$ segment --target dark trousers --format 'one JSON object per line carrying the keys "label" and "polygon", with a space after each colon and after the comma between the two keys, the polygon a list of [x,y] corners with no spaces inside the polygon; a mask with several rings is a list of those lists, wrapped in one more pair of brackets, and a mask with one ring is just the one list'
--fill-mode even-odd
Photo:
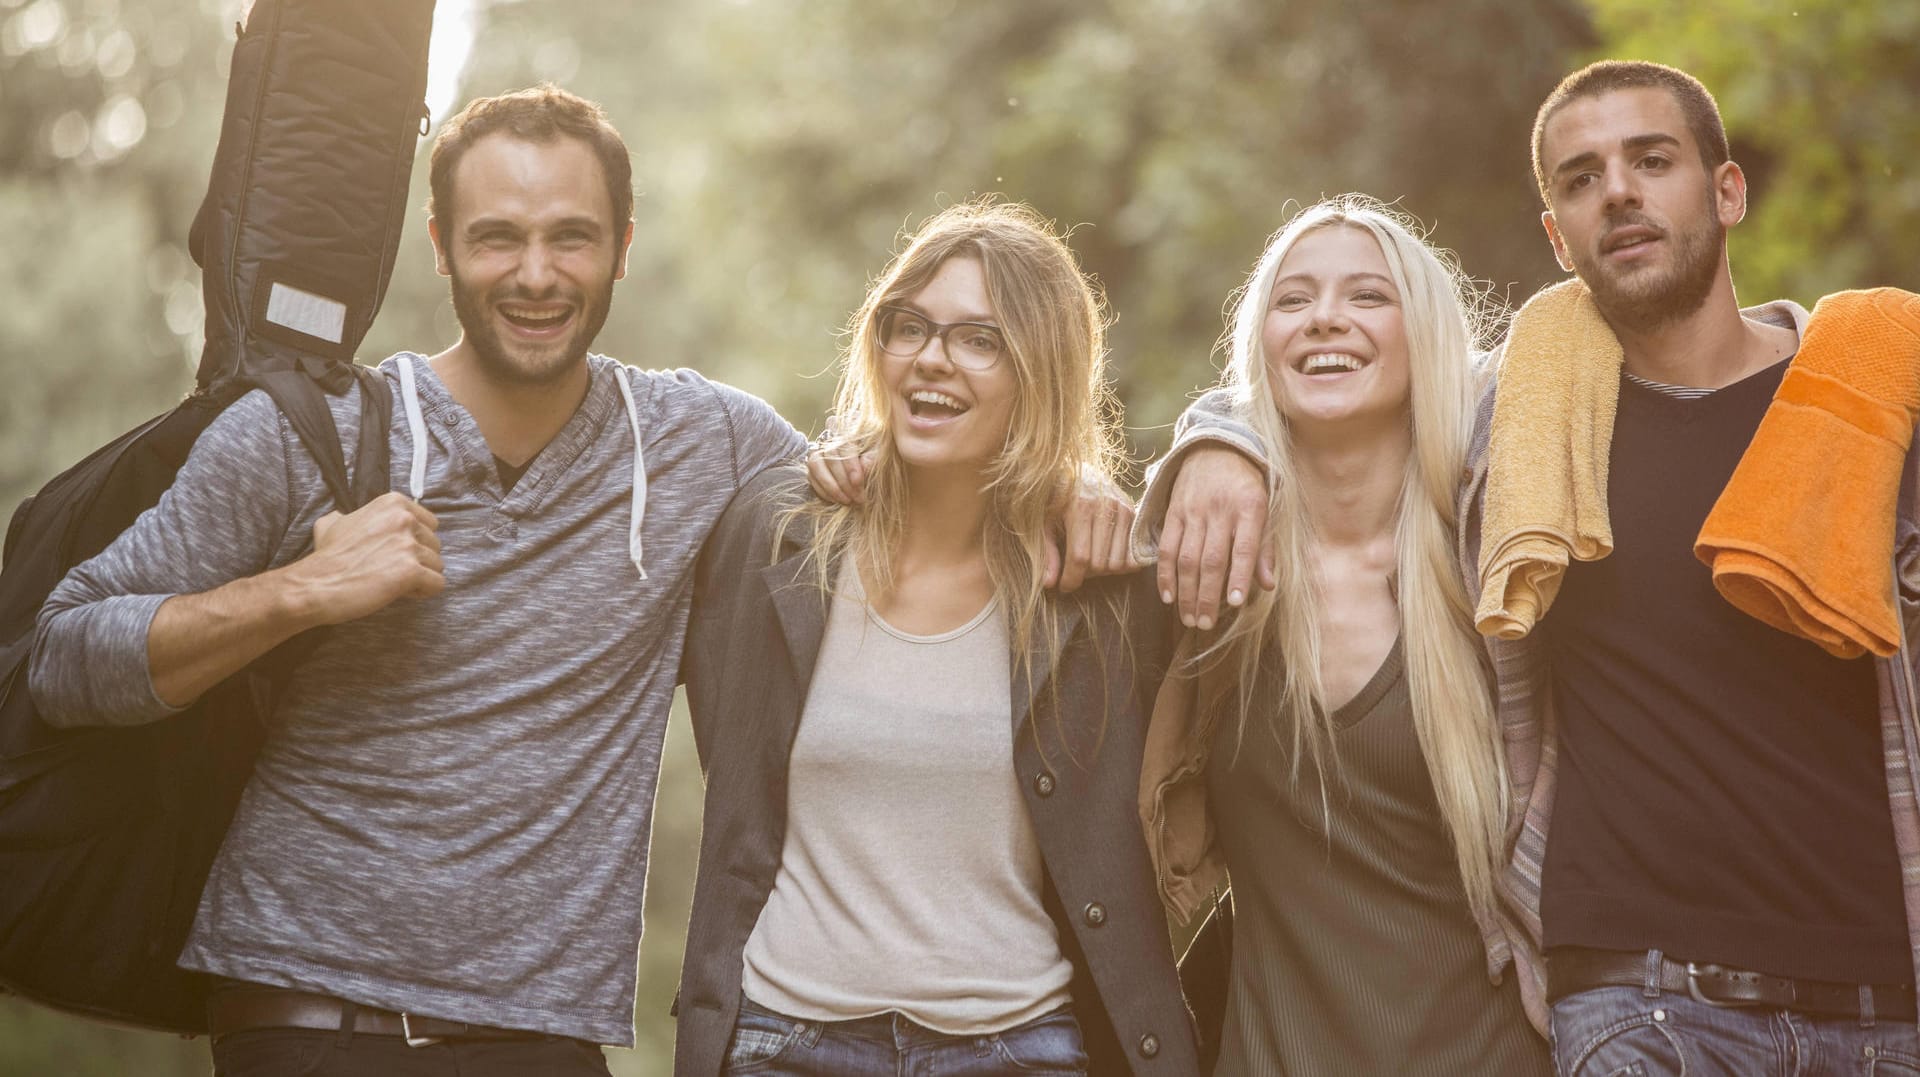
{"label": "dark trousers", "polygon": [[600,1046],[562,1037],[486,1040],[450,1040],[422,1047],[409,1047],[402,1037],[345,1032],[278,1028],[243,1031],[221,1036],[212,1045],[215,1077],[608,1077],[609,1071]]}

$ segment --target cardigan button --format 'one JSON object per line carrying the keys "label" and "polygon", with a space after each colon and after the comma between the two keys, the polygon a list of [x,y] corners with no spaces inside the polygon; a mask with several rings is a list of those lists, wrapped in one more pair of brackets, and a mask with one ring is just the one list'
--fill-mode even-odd
{"label": "cardigan button", "polygon": [[1149,1059],[1156,1057],[1160,1049],[1160,1042],[1155,1034],[1147,1033],[1140,1038],[1138,1047],[1140,1055]]}
{"label": "cardigan button", "polygon": [[1051,796],[1055,790],[1056,784],[1055,778],[1051,774],[1041,773],[1033,780],[1037,794],[1042,797]]}
{"label": "cardigan button", "polygon": [[1101,927],[1107,920],[1107,912],[1099,902],[1094,902],[1086,905],[1083,911],[1083,916],[1086,923],[1092,927]]}

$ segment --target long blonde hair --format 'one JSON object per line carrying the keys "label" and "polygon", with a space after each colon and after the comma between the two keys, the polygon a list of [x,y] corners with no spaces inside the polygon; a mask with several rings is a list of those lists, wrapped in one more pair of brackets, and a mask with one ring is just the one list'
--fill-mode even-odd
{"label": "long blonde hair", "polygon": [[1266,658],[1280,655],[1278,710],[1283,727],[1291,730],[1296,782],[1304,759],[1320,782],[1324,809],[1329,766],[1337,768],[1330,711],[1319,678],[1321,596],[1314,576],[1311,525],[1296,472],[1291,439],[1262,346],[1262,332],[1280,264],[1303,235],[1327,227],[1350,227],[1371,235],[1379,245],[1400,298],[1409,354],[1412,444],[1396,517],[1397,600],[1404,662],[1415,726],[1443,818],[1451,834],[1466,895],[1476,914],[1491,917],[1503,847],[1507,780],[1483,652],[1470,624],[1472,610],[1455,557],[1456,493],[1471,433],[1477,380],[1473,344],[1491,327],[1484,301],[1458,270],[1450,255],[1424,243],[1418,222],[1367,196],[1347,195],[1313,204],[1297,214],[1272,238],[1239,296],[1227,343],[1230,359],[1223,383],[1239,396],[1239,411],[1263,442],[1274,480],[1268,515],[1279,580],[1275,591],[1253,588],[1247,604],[1223,630],[1208,655],[1238,669],[1240,734],[1243,739]]}
{"label": "long blonde hair", "polygon": [[921,289],[953,258],[976,258],[981,265],[993,314],[1008,344],[1017,384],[1006,443],[987,470],[986,489],[992,503],[981,535],[990,579],[1007,615],[1010,641],[1017,661],[1027,663],[1035,637],[1049,641],[1047,673],[1059,656],[1053,646],[1055,613],[1042,584],[1046,514],[1052,497],[1078,480],[1113,479],[1118,463],[1117,409],[1106,380],[1105,314],[1101,298],[1061,236],[1046,219],[1024,204],[984,198],[953,205],[924,222],[887,266],[850,320],[834,404],[838,436],[876,458],[864,485],[864,504],[850,507],[809,500],[782,518],[779,531],[803,516],[814,523],[808,553],[821,594],[831,594],[830,563],[836,555],[852,555],[882,592],[891,589],[894,556],[904,531],[908,475],[894,444],[892,394],[882,375],[878,332],[881,307],[900,303]]}

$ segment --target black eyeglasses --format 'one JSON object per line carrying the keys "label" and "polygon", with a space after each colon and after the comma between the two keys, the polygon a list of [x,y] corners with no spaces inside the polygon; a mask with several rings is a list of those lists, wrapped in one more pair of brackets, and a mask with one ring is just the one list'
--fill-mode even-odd
{"label": "black eyeglasses", "polygon": [[891,355],[906,358],[917,357],[933,338],[941,338],[947,358],[957,366],[979,372],[992,368],[1009,349],[1001,330],[994,326],[978,322],[937,323],[910,309],[888,306],[879,308],[878,336],[881,349]]}

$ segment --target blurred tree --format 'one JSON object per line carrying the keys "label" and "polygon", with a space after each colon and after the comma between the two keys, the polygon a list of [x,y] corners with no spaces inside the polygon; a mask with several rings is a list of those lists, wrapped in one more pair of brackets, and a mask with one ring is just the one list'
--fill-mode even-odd
{"label": "blurred tree", "polygon": [[202,327],[197,271],[185,253],[185,236],[204,186],[222,106],[231,35],[224,30],[238,0],[157,0],[124,8],[115,0],[0,0],[0,235],[7,236],[0,274],[9,301],[0,308],[0,375],[9,389],[0,399],[0,507],[6,507],[91,449],[167,406],[189,387]]}
{"label": "blurred tree", "polygon": [[1677,5],[1651,0],[1590,0],[1606,55],[1650,59],[1680,67],[1703,80],[1721,106],[1735,158],[1747,169],[1750,183],[1750,215],[1729,237],[1729,252],[1744,302],[1789,297],[1809,305],[1821,295],[1842,289],[1885,284],[1920,288],[1915,252],[1920,250],[1920,113],[1912,106],[1920,97],[1920,3],[1863,4],[1846,0],[1715,0]]}

